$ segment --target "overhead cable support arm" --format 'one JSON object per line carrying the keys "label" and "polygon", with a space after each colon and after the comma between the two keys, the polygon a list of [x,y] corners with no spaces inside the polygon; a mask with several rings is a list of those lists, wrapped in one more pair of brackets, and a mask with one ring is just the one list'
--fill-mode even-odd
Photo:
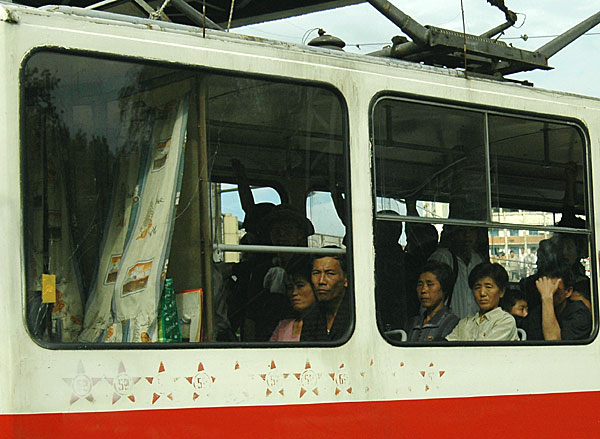
{"label": "overhead cable support arm", "polygon": [[596,13],[552,40],[538,49],[537,52],[548,58],[552,56],[595,26],[600,23],[600,12]]}
{"label": "overhead cable support arm", "polygon": [[222,27],[211,20],[207,17],[204,17],[200,12],[190,5],[184,0],[171,0],[171,4],[182,13],[187,17],[196,25],[203,28],[204,20],[205,18],[206,22],[206,27],[209,28],[219,30],[224,30]]}

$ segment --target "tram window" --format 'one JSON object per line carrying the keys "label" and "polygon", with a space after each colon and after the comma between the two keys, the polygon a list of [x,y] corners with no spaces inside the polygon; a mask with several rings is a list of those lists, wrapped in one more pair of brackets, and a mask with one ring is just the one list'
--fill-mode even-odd
{"label": "tram window", "polygon": [[[27,323],[31,336],[43,343],[85,343],[89,346],[144,342],[266,343],[280,320],[304,318],[315,327],[302,340],[340,343],[348,337],[353,317],[350,262],[341,264],[346,246],[325,250],[318,248],[324,243],[307,217],[307,199],[336,187],[341,196],[337,209],[318,210],[318,222],[337,224],[348,211],[344,108],[338,96],[324,87],[182,69],[42,51],[29,56],[23,68],[23,132],[22,155]],[[313,307],[310,314],[295,310],[287,295],[289,280],[286,262],[301,260],[309,278],[313,253],[335,258],[347,277],[339,321],[331,336],[320,337],[321,308]]]}
{"label": "tram window", "polygon": [[[375,294],[378,328],[390,343],[442,340],[439,333],[412,329],[428,305],[419,303],[416,290],[422,269],[433,261],[442,262],[449,268],[454,286],[446,298],[450,297],[450,310],[461,319],[480,311],[469,286],[469,274],[479,262],[499,263],[506,272],[511,297],[522,296],[529,304],[530,318],[515,318],[533,342],[555,337],[541,332],[541,299],[535,280],[541,276],[561,277],[572,293],[568,300],[569,314],[578,314],[579,331],[567,329],[571,323],[561,312],[566,308],[556,308],[557,320],[564,324],[564,341],[587,339],[592,332],[591,303],[596,300],[590,289],[591,230],[588,222],[584,138],[580,130],[572,124],[472,110],[465,110],[392,98],[383,98],[374,105],[372,120],[376,208],[375,235]],[[440,147],[458,142],[459,132],[471,147],[454,149],[453,153],[441,154]],[[478,151],[471,157],[464,151]]]}

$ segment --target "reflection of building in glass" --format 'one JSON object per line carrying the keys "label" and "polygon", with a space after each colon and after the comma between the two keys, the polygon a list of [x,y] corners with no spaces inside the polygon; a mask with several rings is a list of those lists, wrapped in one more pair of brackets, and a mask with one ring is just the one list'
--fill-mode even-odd
{"label": "reflection of building in glass", "polygon": [[[223,244],[238,245],[241,237],[238,223],[238,218],[235,216],[233,216],[229,213],[225,213],[223,216]],[[240,262],[240,252],[225,252],[224,257],[224,262],[229,263],[236,263]]]}
{"label": "reflection of building in glass", "polygon": [[507,270],[512,281],[532,274],[536,271],[537,251],[540,241],[550,238],[552,234],[550,232],[527,229],[525,225],[552,226],[560,219],[560,213],[558,216],[552,213],[505,209],[492,210],[492,220],[503,223],[516,224],[522,224],[524,228],[520,229],[489,229],[489,250],[492,261],[501,263]]}
{"label": "reflection of building in glass", "polygon": [[439,202],[419,201],[417,204],[417,208],[420,216],[424,217],[439,218],[448,218],[449,215],[450,205],[449,203]]}
{"label": "reflection of building in glass", "polygon": [[308,237],[308,247],[314,247],[319,248],[329,246],[336,246],[342,248],[346,247],[342,243],[343,237],[336,236],[316,233],[316,234],[312,235]]}

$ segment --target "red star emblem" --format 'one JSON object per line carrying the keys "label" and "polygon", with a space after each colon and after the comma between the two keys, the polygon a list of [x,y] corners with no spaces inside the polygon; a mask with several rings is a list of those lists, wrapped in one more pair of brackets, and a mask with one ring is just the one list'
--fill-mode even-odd
{"label": "red star emblem", "polygon": [[193,398],[194,402],[200,395],[206,394],[210,388],[211,384],[215,382],[216,378],[206,373],[202,362],[199,362],[197,373],[193,376],[186,377],[186,380],[193,386],[195,390],[193,394]]}
{"label": "red star emblem", "polygon": [[71,405],[80,399],[83,398],[90,402],[94,402],[94,398],[91,392],[94,385],[102,379],[98,378],[90,377],[86,374],[83,364],[79,361],[75,377],[71,378],[63,378],[63,381],[71,387],[72,393],[70,403]]}
{"label": "red star emblem", "polygon": [[427,381],[425,385],[425,391],[429,391],[431,387],[429,384],[431,384],[442,378],[447,371],[435,368],[434,362],[430,362],[427,368],[423,370],[419,371],[420,375]]}
{"label": "red star emblem", "polygon": [[153,377],[144,377],[148,382],[154,386],[155,390],[153,394],[152,404],[155,404],[162,396],[166,396],[168,399],[173,400],[173,394],[171,388],[174,383],[179,378],[174,378],[166,373],[166,370],[162,361],[159,366],[157,375]]}
{"label": "red star emblem", "polygon": [[105,378],[112,386],[114,391],[112,400],[112,404],[114,404],[122,398],[120,397],[125,397],[132,402],[135,402],[135,397],[133,394],[133,387],[142,377],[133,377],[126,373],[126,369],[122,361],[120,362],[117,375],[113,378]]}
{"label": "red star emblem", "polygon": [[345,366],[342,362],[339,367],[337,372],[329,373],[330,378],[335,382],[336,386],[335,395],[339,395],[344,389],[348,393],[352,394],[352,387],[350,383],[349,377],[345,370]]}
{"label": "red star emblem", "polygon": [[301,386],[299,396],[301,399],[307,392],[311,391],[316,395],[320,394],[317,386],[318,384],[318,376],[316,372],[312,369],[309,361],[306,361],[304,371],[300,373],[295,373],[294,375],[300,382]]}
{"label": "red star emblem", "polygon": [[272,360],[269,367],[270,371],[264,374],[260,374],[261,379],[267,383],[266,395],[269,396],[274,393],[279,393],[282,397],[284,394],[283,383],[283,379],[287,378],[288,374],[283,374],[278,371],[275,362]]}

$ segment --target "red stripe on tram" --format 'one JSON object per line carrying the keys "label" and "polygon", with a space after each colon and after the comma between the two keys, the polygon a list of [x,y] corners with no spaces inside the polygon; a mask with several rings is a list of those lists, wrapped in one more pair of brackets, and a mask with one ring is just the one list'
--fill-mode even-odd
{"label": "red stripe on tram", "polygon": [[560,437],[595,438],[600,436],[600,391],[557,394],[458,398],[419,400],[268,406],[233,407],[75,413],[0,415],[0,430],[2,438],[48,439],[71,438],[97,439],[132,438],[244,438],[331,438],[412,437],[470,437],[481,435],[486,438],[528,437]]}

